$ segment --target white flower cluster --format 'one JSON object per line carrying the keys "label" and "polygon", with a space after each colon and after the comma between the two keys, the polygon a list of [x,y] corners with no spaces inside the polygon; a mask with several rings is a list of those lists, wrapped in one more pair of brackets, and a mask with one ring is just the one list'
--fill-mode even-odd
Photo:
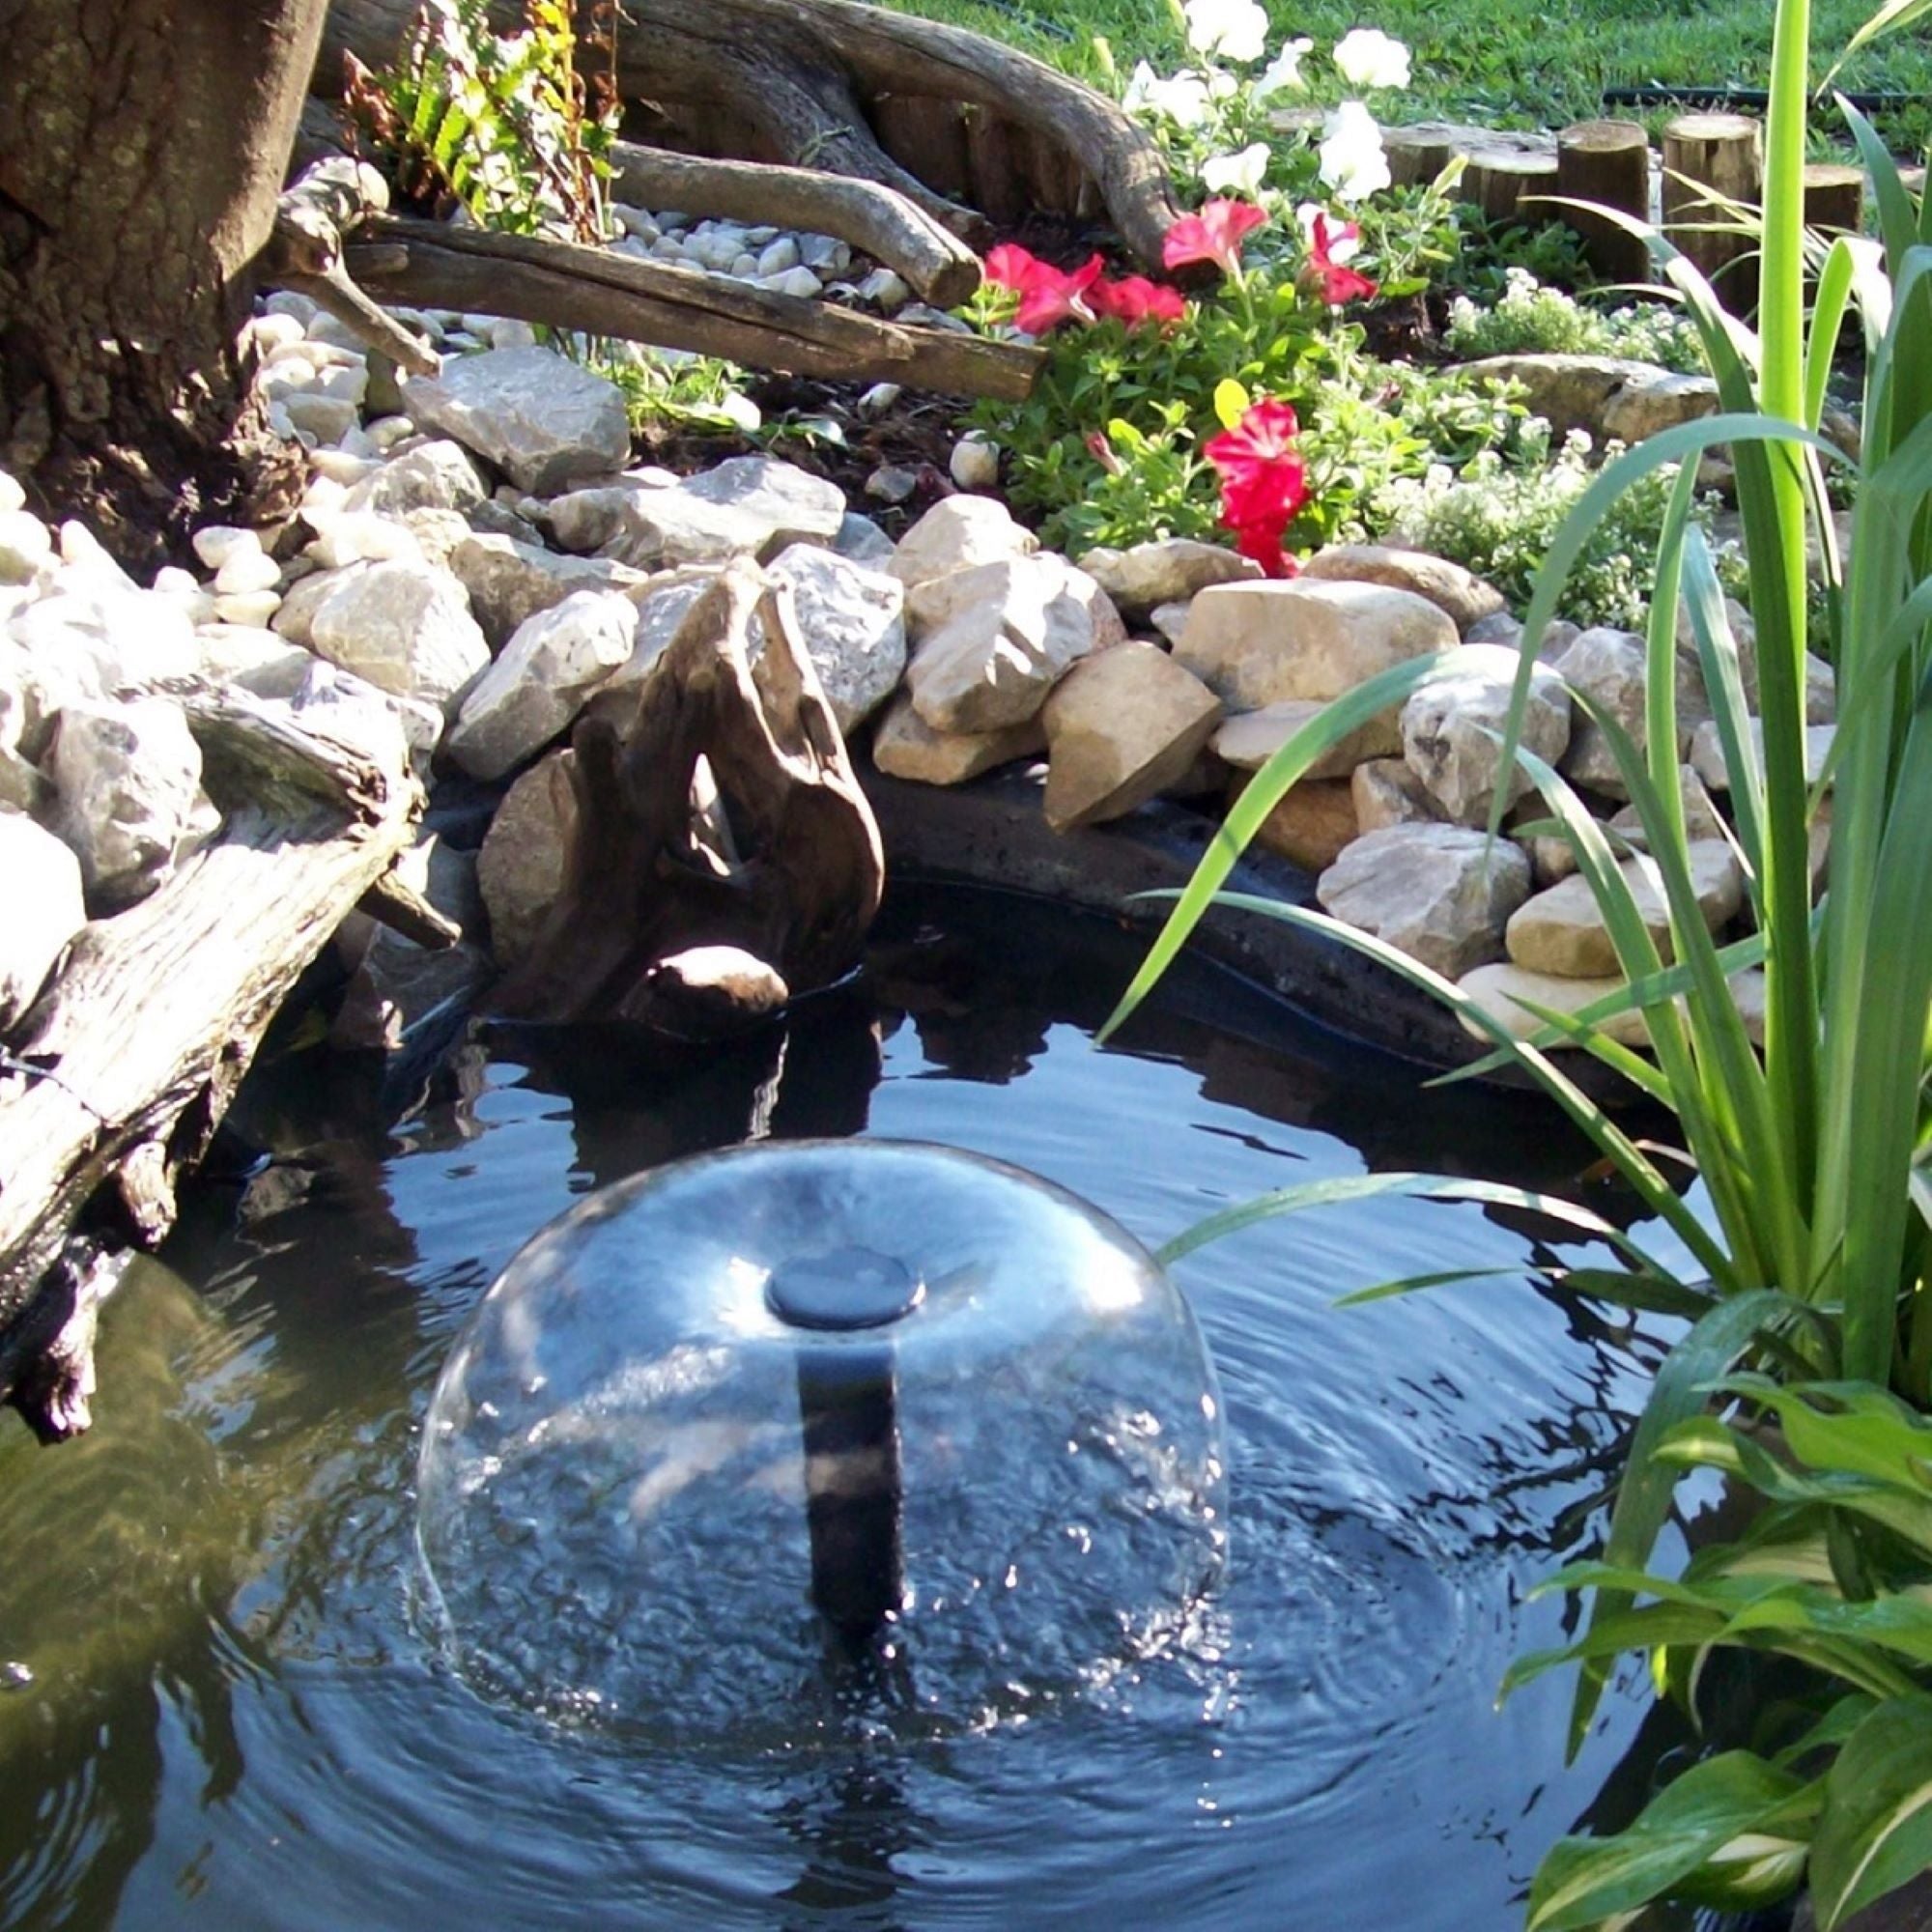
{"label": "white flower cluster", "polygon": [[1445,338],[1448,346],[1463,358],[1520,354],[1580,354],[1621,356],[1651,362],[1683,373],[1703,373],[1706,367],[1696,327],[1687,317],[1663,303],[1632,304],[1605,311],[1583,304],[1561,289],[1543,284],[1527,269],[1513,267],[1506,270],[1503,294],[1490,305],[1480,306],[1465,294],[1453,300]]}
{"label": "white flower cluster", "polygon": [[[1167,121],[1181,130],[1200,130],[1215,119],[1216,107],[1243,91],[1256,106],[1278,94],[1306,88],[1302,63],[1315,47],[1307,36],[1287,40],[1258,75],[1238,80],[1215,62],[1250,67],[1266,55],[1267,15],[1257,0],[1185,0],[1182,11],[1189,44],[1208,64],[1162,77],[1145,59],[1136,65],[1124,94],[1126,108]],[[1322,181],[1341,201],[1353,204],[1389,185],[1391,177],[1378,127],[1366,103],[1347,99],[1327,116],[1319,152]],[[1333,65],[1347,85],[1366,92],[1408,86],[1411,55],[1402,43],[1375,28],[1356,28],[1344,35],[1332,50]],[[1269,158],[1266,143],[1257,141],[1239,151],[1211,156],[1202,167],[1203,184],[1213,193],[1258,196]]]}

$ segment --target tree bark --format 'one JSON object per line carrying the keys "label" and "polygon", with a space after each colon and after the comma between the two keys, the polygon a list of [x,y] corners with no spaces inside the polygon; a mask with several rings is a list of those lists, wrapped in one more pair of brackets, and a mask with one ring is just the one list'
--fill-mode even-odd
{"label": "tree bark", "polygon": [[28,485],[41,507],[80,515],[128,562],[156,562],[199,522],[262,520],[299,490],[299,462],[269,438],[235,340],[248,302],[247,263],[268,239],[327,0],[0,0],[0,462]]}

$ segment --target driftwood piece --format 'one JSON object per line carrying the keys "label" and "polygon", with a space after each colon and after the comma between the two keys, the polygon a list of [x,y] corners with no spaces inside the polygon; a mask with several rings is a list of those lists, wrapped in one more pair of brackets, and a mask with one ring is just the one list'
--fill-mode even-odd
{"label": "driftwood piece", "polygon": [[1558,137],[1557,193],[1571,205],[1561,208],[1561,218],[1578,234],[1593,269],[1611,282],[1635,283],[1650,279],[1649,252],[1644,240],[1593,209],[1605,209],[1636,222],[1648,223],[1651,213],[1651,152],[1646,129],[1638,123],[1611,119],[1581,122],[1563,130]]}
{"label": "driftwood piece", "polygon": [[14,1070],[0,1076],[0,1390],[43,1435],[59,1436],[85,1425],[92,1311],[112,1277],[108,1256],[129,1241],[153,1246],[173,1223],[175,1179],[205,1151],[277,1007],[347,913],[410,844],[423,795],[405,766],[387,770],[306,730],[292,710],[251,733],[254,699],[184,698],[210,759],[212,783],[245,785],[292,810],[270,812],[253,803],[232,812],[221,836],[139,906],[83,928],[58,977],[7,1046]]}
{"label": "driftwood piece", "polygon": [[367,298],[346,271],[342,258],[345,239],[387,206],[387,186],[377,170],[345,155],[333,155],[314,162],[280,197],[270,240],[254,265],[259,281],[301,293],[402,368],[418,375],[435,375],[440,363],[433,349]]}
{"label": "driftwood piece", "polygon": [[421,220],[383,216],[365,225],[365,240],[348,249],[348,268],[357,282],[384,299],[413,305],[473,310],[717,355],[753,366],[840,380],[891,381],[951,394],[1020,401],[1029,393],[1045,355],[1039,350],[944,329],[882,321],[836,306],[737,284],[683,266],[643,261],[606,249],[534,237],[501,235]]}
{"label": "driftwood piece", "polygon": [[962,241],[897,191],[877,183],[794,167],[696,157],[617,141],[611,154],[616,198],[653,210],[675,209],[698,215],[777,225],[839,238],[893,268],[926,301],[948,309],[965,302],[980,284],[980,260]]}
{"label": "driftwood piece", "polygon": [[1703,272],[1733,311],[1742,314],[1755,303],[1757,239],[1745,226],[1760,206],[1762,191],[1762,127],[1757,120],[1742,114],[1696,113],[1680,116],[1667,125],[1662,135],[1662,213],[1665,235]]}
{"label": "driftwood piece", "polygon": [[[974,104],[1018,124],[1066,153],[1094,181],[1117,233],[1145,268],[1158,269],[1164,236],[1179,213],[1157,144],[1113,99],[981,34],[847,0],[625,0],[618,41],[618,84],[625,99],[745,118],[776,159],[885,183],[969,242],[984,234],[981,218],[937,193],[889,156],[873,129],[868,111],[883,96],[916,97]],[[414,12],[414,0],[332,0],[319,71],[326,86],[337,85],[344,49],[379,69],[394,57]],[[492,14],[505,29],[521,23],[521,0],[493,0]]]}
{"label": "driftwood piece", "polygon": [[[693,1018],[695,997],[713,998],[728,980],[755,989],[746,1019],[762,1017],[778,1000],[831,984],[855,965],[884,887],[879,833],[796,628],[789,592],[742,560],[723,570],[687,614],[623,726],[586,717],[573,733],[573,779],[578,804],[563,889],[523,963],[493,996],[493,1010],[521,1019],[618,1019],[682,1030]],[[697,805],[711,781],[732,828],[728,859],[704,833]],[[696,972],[696,952],[729,958],[729,972]],[[753,665],[753,621],[764,640]]]}

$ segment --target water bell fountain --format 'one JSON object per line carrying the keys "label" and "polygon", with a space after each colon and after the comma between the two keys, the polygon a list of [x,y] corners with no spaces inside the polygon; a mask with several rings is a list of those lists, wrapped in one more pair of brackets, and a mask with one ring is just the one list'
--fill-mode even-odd
{"label": "water bell fountain", "polygon": [[479,1690],[558,1719],[687,1739],[793,1745],[854,1689],[885,1723],[945,1733],[1081,1691],[1182,1633],[1226,1555],[1227,1482],[1219,1388],[1191,1313],[1154,1259],[1117,1224],[1068,1192],[1001,1162],[934,1146],[878,1140],[750,1145],[661,1167],[591,1194],[530,1239],[489,1291],[444,1366],[425,1423],[416,1509],[424,1598],[454,1666]]}

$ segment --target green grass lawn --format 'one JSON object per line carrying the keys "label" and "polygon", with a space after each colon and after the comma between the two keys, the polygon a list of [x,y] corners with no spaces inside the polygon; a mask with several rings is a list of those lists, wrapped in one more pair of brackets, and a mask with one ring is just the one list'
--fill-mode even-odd
{"label": "green grass lawn", "polygon": [[[1297,6],[1270,5],[1276,36],[1309,34],[1322,50],[1351,25],[1375,25],[1409,43],[1415,57],[1415,82],[1400,119],[1447,114],[1495,125],[1559,125],[1603,113],[1602,91],[1608,86],[1650,83],[1677,86],[1765,85],[1774,8],[1771,0],[1304,0]],[[1090,79],[1097,74],[1092,37],[1104,35],[1123,71],[1139,57],[1170,69],[1185,52],[1165,0],[894,0],[908,10],[967,25],[1029,49]],[[1922,29],[1890,36],[1861,57],[1840,79],[1846,88],[1914,94],[1918,106],[1889,118],[1888,134],[1900,149],[1921,146],[1932,124],[1932,34]],[[1816,0],[1813,38],[1822,68],[1875,8],[1878,0]]]}

